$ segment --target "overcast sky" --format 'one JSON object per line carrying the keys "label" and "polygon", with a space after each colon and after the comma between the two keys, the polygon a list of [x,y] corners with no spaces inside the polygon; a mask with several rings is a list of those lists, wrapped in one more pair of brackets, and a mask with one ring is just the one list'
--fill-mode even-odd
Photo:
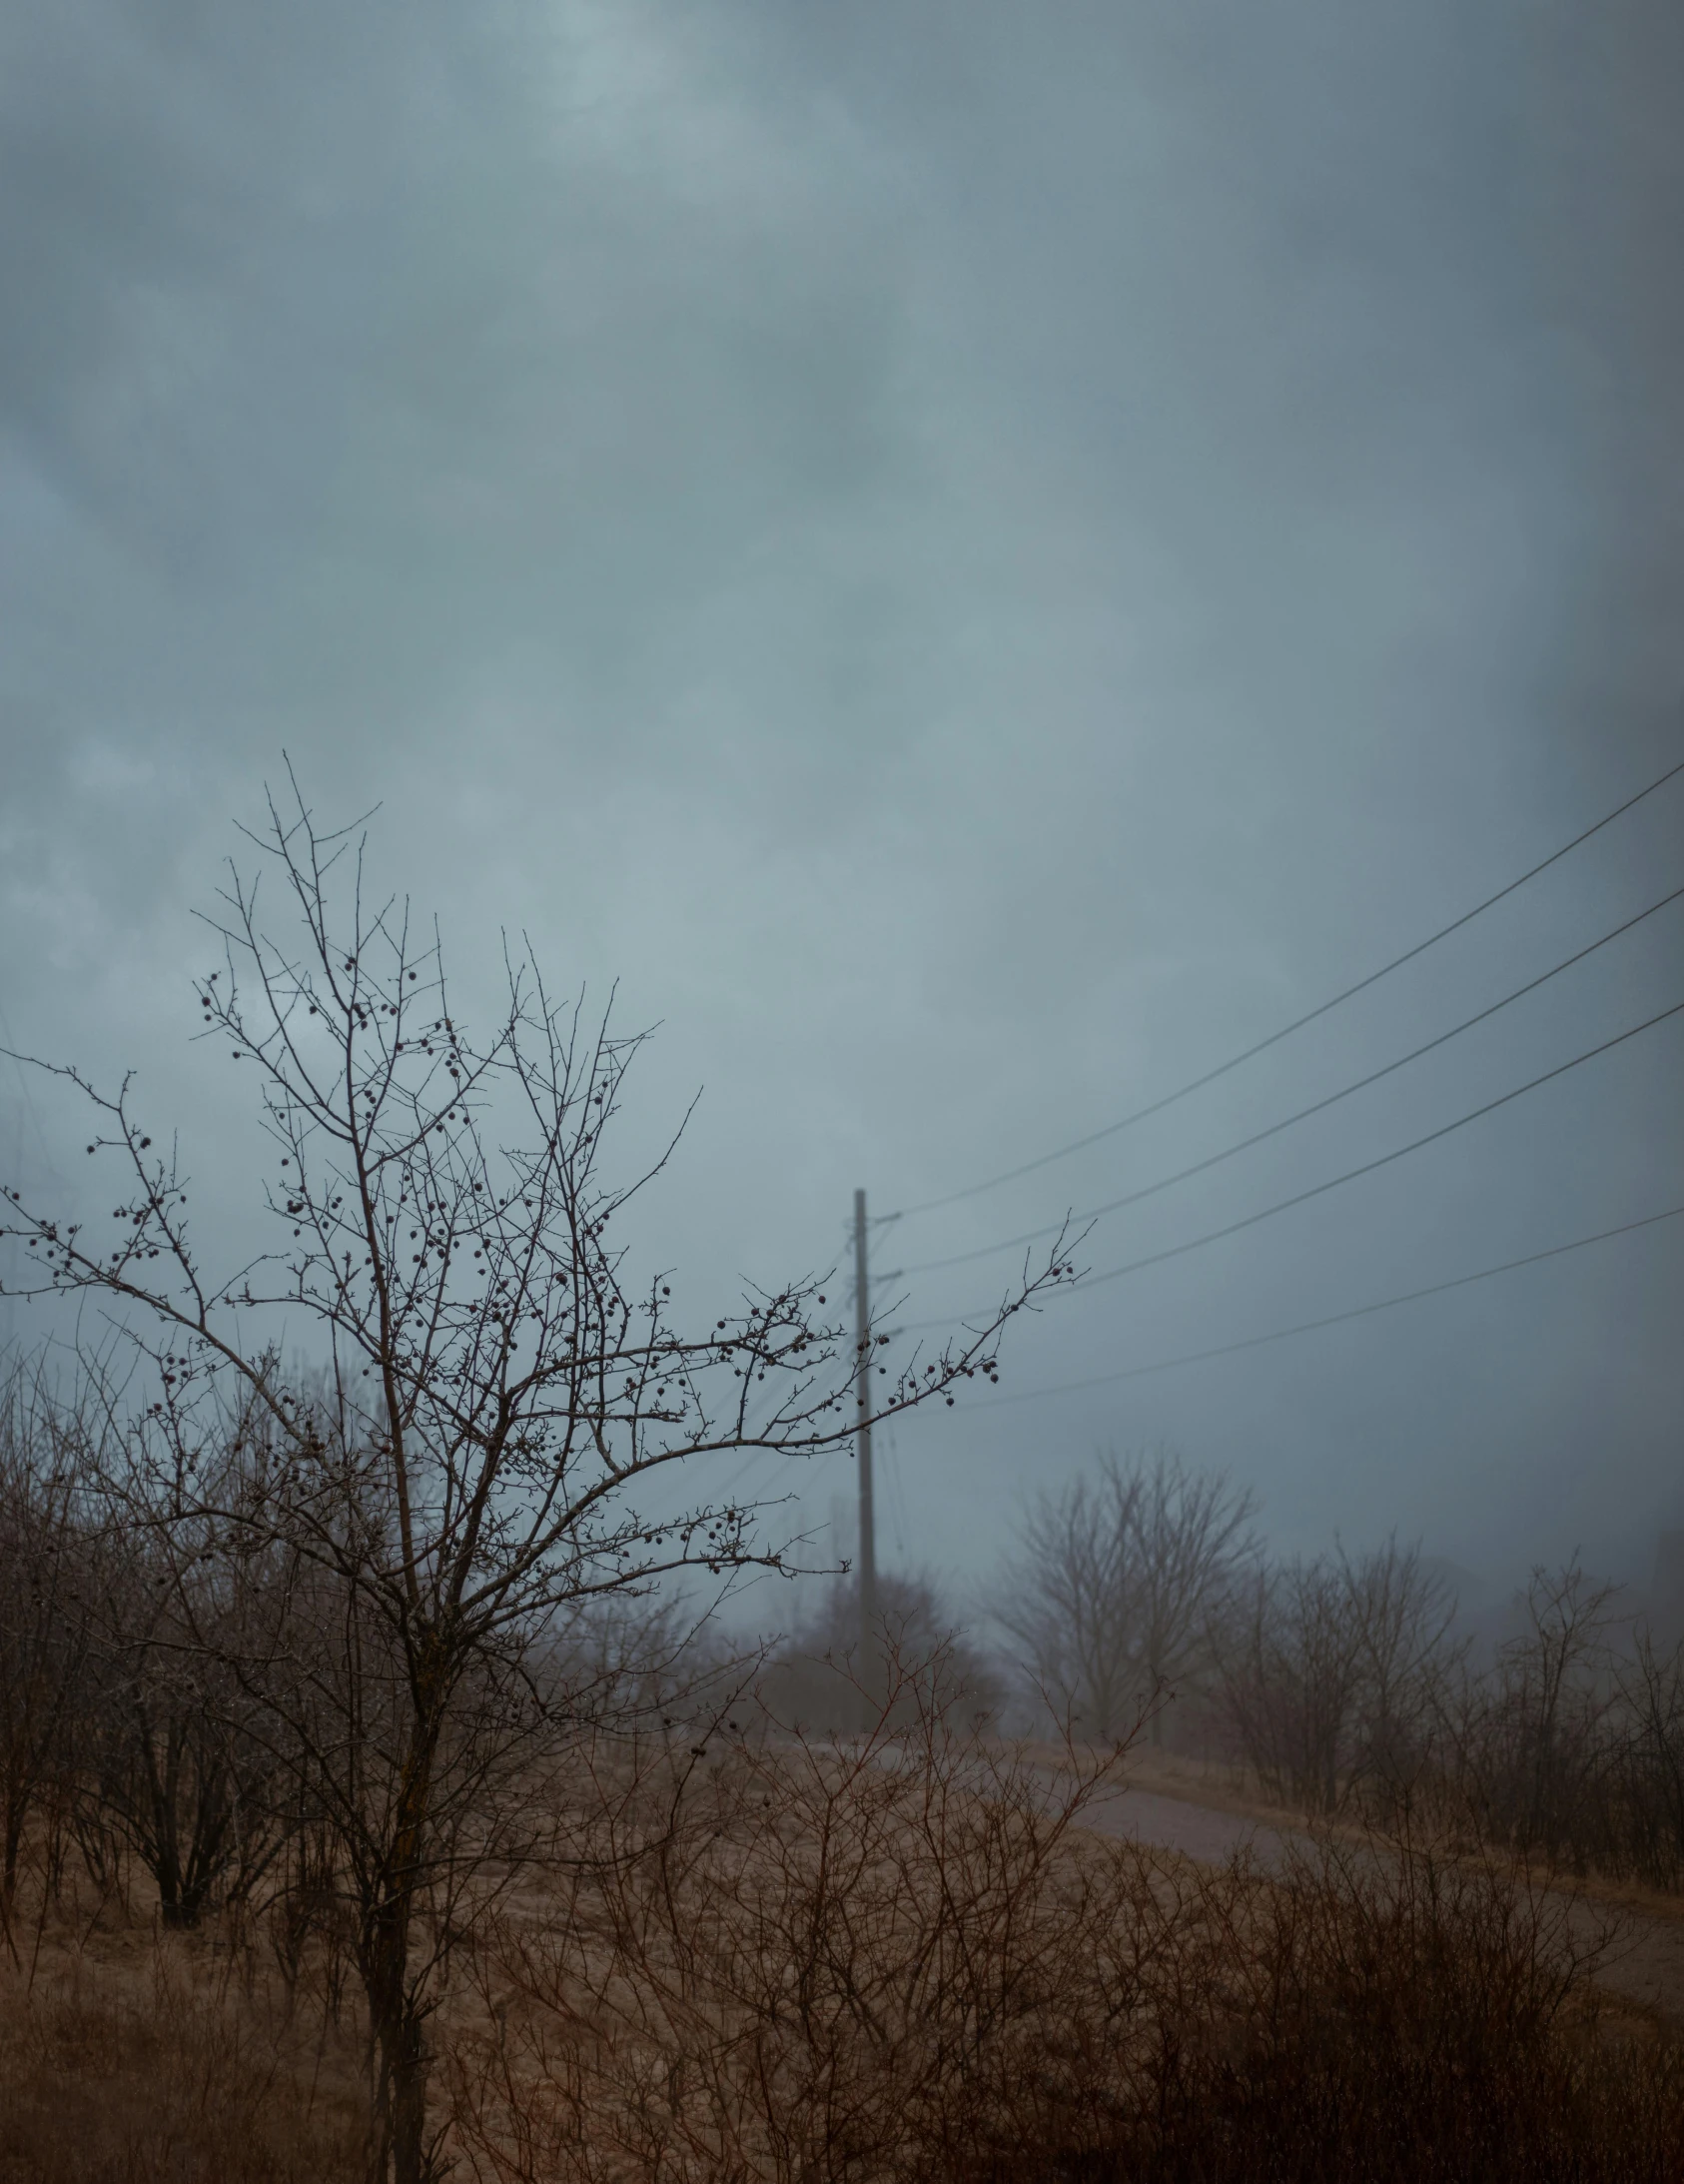
{"label": "overcast sky", "polygon": [[[490,973],[501,927],[525,927],[557,983],[618,988],[627,1023],[661,1022],[626,1123],[626,1159],[704,1088],[649,1243],[700,1286],[828,1264],[860,1183],[880,1213],[953,1191],[1089,1133],[1272,1031],[1501,885],[1684,755],[1683,14],[1667,0],[948,0],[296,1],[0,0],[0,1004],[9,1041],[110,1074],[127,1063],[209,1170],[237,1178],[251,1086],[194,1046],[188,975],[211,960],[191,917],[288,750],[325,819],[378,803],[376,865],[443,924],[459,980]],[[1387,1297],[1684,1203],[1683,1019],[1676,1018],[1381,1173],[1159,1268],[1097,1286],[1017,1331],[993,1403],[903,1425],[885,1450],[883,1559],[967,1578],[989,1570],[1024,1491],[1072,1477],[1098,1445],[1167,1442],[1255,1487],[1283,1545],[1408,1534],[1502,1582],[1567,1550],[1643,1578],[1658,1523],[1684,1524],[1684,1220],[1345,1326],[1191,1368],[1003,1403]],[[983,1246],[1196,1161],[1443,1030],[1684,881],[1684,778],[1445,944],[1204,1094],[1032,1177],[876,1233],[882,1271]],[[1202,1179],[1100,1224],[1081,1261],[1098,1272],[1220,1226],[1421,1134],[1684,998],[1683,903],[1436,1055]],[[14,1070],[0,1075],[0,1154],[45,1184],[76,1128]],[[1011,1275],[1010,1254],[891,1285],[909,1322],[985,1303]],[[756,1479],[823,1517],[850,1468]],[[256,1210],[255,1179],[218,1203],[232,1236]]]}

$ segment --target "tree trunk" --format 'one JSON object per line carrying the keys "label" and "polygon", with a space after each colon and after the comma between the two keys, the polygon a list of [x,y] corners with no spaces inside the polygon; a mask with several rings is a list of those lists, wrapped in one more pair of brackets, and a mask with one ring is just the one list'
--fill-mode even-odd
{"label": "tree trunk", "polygon": [[424,2029],[428,2010],[412,1988],[409,1976],[410,1936],[417,1891],[422,1880],[430,1809],[431,1772],[441,1726],[441,1706],[423,1674],[416,1687],[417,1712],[397,1799],[389,1851],[366,1932],[365,1971],[372,2041],[379,2054],[374,2116],[375,2136],[374,2184],[426,2184],[429,2170],[425,2132],[428,2057]]}
{"label": "tree trunk", "polygon": [[403,1992],[386,2013],[378,2031],[380,2053],[378,2103],[379,2152],[375,2174],[383,2182],[389,2174],[395,2184],[425,2184],[428,2169],[425,2132],[428,2062],[424,2032],[424,2013]]}
{"label": "tree trunk", "polygon": [[7,1802],[4,1820],[4,1848],[3,1861],[0,1865],[0,1936],[10,1947],[12,1939],[11,1915],[16,1893],[18,1867],[25,1808],[22,1797]]}

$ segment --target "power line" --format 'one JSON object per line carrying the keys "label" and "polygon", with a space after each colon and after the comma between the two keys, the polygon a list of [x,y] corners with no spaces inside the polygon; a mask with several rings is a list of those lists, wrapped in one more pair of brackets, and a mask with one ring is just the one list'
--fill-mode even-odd
{"label": "power line", "polygon": [[[1488,1019],[1583,960],[1683,896],[1684,887],[1679,887],[1547,970],[1461,1022],[1396,1059],[1286,1117],[1187,1167],[1118,1198],[1069,1217],[1077,1221],[1094,1220],[1133,1205],[1219,1165],[1385,1078]],[[915,1263],[881,1279],[901,1278],[964,1264],[1056,1234],[1066,1223],[1054,1221],[1000,1242],[926,1262]]]}
{"label": "power line", "polygon": [[1209,1071],[1126,1116],[1060,1148],[977,1183],[878,1217],[880,1223],[905,1219],[953,1204],[1029,1174],[1135,1125],[1215,1081],[1336,1008],[1453,934],[1552,866],[1683,771],[1682,759],[1580,833],[1476,905],[1326,1001]]}
{"label": "power line", "polygon": [[1458,1277],[1255,1337],[1048,1388],[1021,1392],[961,1407],[980,1410],[1074,1392],[1220,1358],[1354,1320],[1552,1259],[1684,1215],[1683,1205],[1607,1230]]}
{"label": "power line", "polygon": [[[1084,1277],[1073,1294],[1079,1294],[1103,1283],[1161,1264],[1253,1227],[1265,1220],[1384,1167],[1439,1140],[1684,1011],[1681,1001],[1407,1144],[1213,1231],[1098,1274]],[[964,1318],[979,1316],[975,1312],[942,1320],[910,1324],[899,1331],[911,1333],[963,1323]]]}
{"label": "power line", "polygon": [[1611,1038],[1399,1148],[1205,1235],[1090,1277],[1086,1286],[1091,1287],[1172,1259],[1237,1233],[1414,1153],[1684,1011],[1682,1001]]}

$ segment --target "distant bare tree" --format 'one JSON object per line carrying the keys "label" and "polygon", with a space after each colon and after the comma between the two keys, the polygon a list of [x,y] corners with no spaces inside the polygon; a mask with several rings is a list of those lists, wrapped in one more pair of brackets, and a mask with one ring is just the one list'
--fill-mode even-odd
{"label": "distant bare tree", "polygon": [[1676,1889],[1684,1880],[1684,1642],[1667,1651],[1657,1648],[1646,1629],[1638,1635],[1634,1658],[1620,1669],[1621,1694],[1629,1727],[1624,1757],[1629,1793],[1632,1863],[1648,1879]]}
{"label": "distant bare tree", "polygon": [[1526,1787],[1526,1841],[1552,1843],[1564,1833],[1559,1813],[1563,1774],[1577,1771],[1571,1760],[1595,1750],[1597,1726],[1611,1699],[1607,1638],[1618,1588],[1589,1581],[1575,1560],[1558,1572],[1535,1570],[1524,1597],[1530,1628],[1526,1636],[1504,1650],[1501,1665],[1505,1695],[1520,1730],[1518,1756]]}
{"label": "distant bare tree", "polygon": [[1528,1853],[1567,1854],[1579,1863],[1605,1861],[1615,1853],[1612,1786],[1619,1770],[1622,1730],[1619,1681],[1610,1634],[1617,1620],[1615,1587],[1591,1581],[1574,1558],[1558,1569],[1536,1568],[1518,1602],[1526,1628],[1501,1648],[1492,1672],[1466,1683],[1446,1718],[1447,1766],[1482,1827]]}
{"label": "distant bare tree", "polygon": [[1221,1476],[1191,1473],[1175,1453],[1161,1450],[1145,1455],[1101,1457],[1094,1481],[1080,1480],[1057,1499],[1042,1495],[1027,1514],[1021,1548],[998,1589],[997,1619],[1025,1650],[1028,1664],[1047,1693],[1101,1740],[1111,1739],[1150,1711],[1155,1741],[1162,1737],[1161,1701],[1207,1663],[1211,1619],[1255,1552],[1253,1499]]}
{"label": "distant bare tree", "polygon": [[1255,1503],[1249,1492],[1232,1488],[1224,1476],[1188,1473],[1179,1455],[1159,1450],[1148,1464],[1135,1459],[1134,1475],[1139,1487],[1133,1512],[1140,1653],[1147,1689],[1155,1702],[1149,1729],[1154,1742],[1162,1742],[1163,1714],[1156,1702],[1202,1672],[1210,1660],[1210,1628],[1256,1554]]}
{"label": "distant bare tree", "polygon": [[[108,1224],[35,1208],[12,1186],[4,1227],[35,1264],[34,1291],[103,1298],[121,1327],[85,1373],[123,1437],[122,1503],[136,1535],[280,1564],[283,1621],[237,1655],[256,1692],[277,1706],[299,1755],[334,1755],[310,1791],[338,1805],[346,1856],[358,1863],[358,1961],[375,2053],[376,2174],[419,2184],[428,2170],[426,2025],[452,1927],[447,1915],[423,1939],[418,1922],[472,1840],[463,1797],[517,1756],[540,1701],[531,1654],[558,1614],[687,1569],[721,1578],[751,1562],[782,1566],[737,1500],[656,1490],[727,1452],[805,1456],[845,1444],[855,1425],[856,1344],[812,1277],[751,1294],[689,1335],[674,1327],[667,1277],[630,1281],[614,1222],[664,1166],[671,1146],[627,1186],[605,1181],[600,1155],[640,1039],[555,1004],[527,956],[509,955],[500,1012],[478,1039],[450,1001],[437,939],[417,940],[403,902],[370,900],[359,831],[319,832],[296,788],[254,840],[298,925],[286,941],[259,918],[257,881],[234,869],[214,924],[225,959],[195,986],[204,1022],[258,1078],[272,1161],[265,1187],[278,1244],[213,1277],[188,1226],[188,1178],[137,1118],[131,1081],[107,1094],[72,1067],[51,1071],[92,1117],[89,1150],[120,1169]],[[883,1369],[877,1416],[891,1416],[993,1371],[1007,1315],[1069,1274],[1061,1239],[1043,1267],[1003,1296],[999,1310],[930,1359]],[[276,1349],[281,1326],[316,1329],[323,1390],[291,1387]]]}
{"label": "distant bare tree", "polygon": [[1103,1470],[1097,1486],[1082,1478],[1057,1498],[1041,1495],[1026,1513],[1019,1554],[1007,1567],[995,1591],[995,1617],[1026,1653],[1026,1665],[1054,1705],[1095,1738],[1108,1742],[1124,1728],[1129,1702],[1139,1688],[1138,1634],[1129,1559],[1136,1488],[1113,1470]]}
{"label": "distant bare tree", "polygon": [[1377,1778],[1394,1797],[1416,1763],[1438,1672],[1444,1666],[1453,1607],[1414,1549],[1390,1540],[1379,1550],[1353,1558],[1341,1548],[1333,1557],[1297,1558],[1260,1569],[1220,1637],[1222,1702],[1241,1751],[1270,1793],[1310,1810],[1331,1813],[1358,1784]]}
{"label": "distant bare tree", "polygon": [[1360,1684],[1361,1644],[1339,1572],[1325,1561],[1296,1559],[1259,1570],[1221,1637],[1222,1702],[1241,1751],[1270,1794],[1320,1812],[1336,1810]]}
{"label": "distant bare tree", "polygon": [[1400,1547],[1393,1535],[1382,1548],[1352,1560],[1340,1546],[1337,1559],[1356,1638],[1359,1711],[1349,1769],[1350,1782],[1371,1784],[1386,1805],[1404,1797],[1425,1759],[1439,1693],[1466,1653],[1454,1637],[1456,1603],[1440,1577],[1423,1566],[1418,1544]]}

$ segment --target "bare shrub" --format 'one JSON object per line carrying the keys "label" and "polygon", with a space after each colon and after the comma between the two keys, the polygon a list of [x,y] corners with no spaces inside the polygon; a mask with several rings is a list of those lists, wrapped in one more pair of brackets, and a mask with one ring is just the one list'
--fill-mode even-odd
{"label": "bare shrub", "polygon": [[1438,1790],[1446,1805],[1465,1807],[1479,1830],[1530,1855],[1663,1888],[1684,1886],[1684,1645],[1663,1653],[1645,1629],[1628,1635],[1615,1587],[1591,1583],[1575,1560],[1554,1571],[1536,1570],[1521,1600],[1526,1629],[1502,1648],[1490,1673],[1463,1679],[1447,1693],[1439,1733]]}
{"label": "bare shrub", "polygon": [[639,1769],[586,1832],[589,1850],[567,1903],[507,1915],[479,1971],[496,2038],[458,2051],[458,2125],[484,2174],[507,2178],[687,2173],[780,2177],[897,2173],[910,2148],[975,2135],[983,2115],[1028,2074],[1083,2071],[1080,2053],[1058,2060],[1058,2037],[1075,1981],[1116,2021],[1130,1991],[1111,1938],[1119,1882],[1143,1886],[1136,1857],[1060,1855],[1101,1772],[1090,1768],[1063,1784],[957,1732],[939,1706],[921,1703],[911,1732],[890,1730],[886,1716],[933,1678],[894,1660],[885,1720],[873,1734],[837,1745],[761,1732]]}
{"label": "bare shrub", "polygon": [[[1670,2038],[1642,2045],[1599,2037],[1594,1977],[1608,1932],[1586,1935],[1569,1902],[1499,1854],[1447,1854],[1406,1833],[1294,1850],[1276,1878],[1241,1894],[1228,2011],[1211,2040],[1188,2039],[1161,2087],[1156,2119],[1134,2118],[1090,2175],[1222,2183],[1265,2177],[1329,2184],[1356,2177],[1407,2184],[1474,2177],[1523,2184],[1671,2176],[1684,2112],[1684,2056]],[[1006,2175],[1036,2174],[1030,2162]]]}
{"label": "bare shrub", "polygon": [[1608,1755],[1606,1729],[1614,1696],[1608,1641],[1615,1588],[1590,1584],[1575,1561],[1557,1572],[1535,1571],[1524,1596],[1528,1630],[1502,1650],[1487,1709],[1483,1778],[1488,1794],[1487,1822],[1525,1849],[1575,1856],[1582,1865],[1594,1827],[1598,1779]]}
{"label": "bare shrub", "polygon": [[1215,1872],[1084,1833],[1081,1818],[1102,1775],[1073,1769],[1062,1785],[925,1710],[917,1733],[827,1744],[760,1736],[660,1756],[604,1750],[566,1899],[506,1905],[492,1941],[474,1957],[481,2021],[461,2024],[450,2063],[457,2144],[476,2177],[505,2184],[664,2177],[755,2180],[1203,2179],[1620,2178],[1665,2175],[1684,2110],[1684,2080],[1674,2048],[1599,2043],[1588,1983],[1599,1957],[1569,1905],[1505,1856],[1447,1855],[1408,1833],[1306,1847],[1269,1873],[1242,1860]]}
{"label": "bare shrub", "polygon": [[[899,1663],[888,1721],[894,1729],[912,1724],[921,1703],[935,1702],[975,1728],[998,1720],[1007,1698],[1002,1678],[990,1660],[953,1621],[932,1578],[880,1573],[877,1577],[881,1658]],[[768,1715],[788,1729],[823,1733],[853,1732],[884,1720],[882,1694],[870,1696],[859,1655],[860,1624],[858,1579],[845,1574],[834,1578],[790,1638],[776,1648],[757,1688]]]}
{"label": "bare shrub", "polygon": [[130,1538],[121,1554],[104,1554],[102,1591],[94,1613],[93,1687],[84,1712],[81,1796],[84,1835],[94,1826],[115,1830],[154,1880],[165,1925],[193,1926],[212,1904],[248,1896],[278,1848],[279,1761],[274,1744],[242,1684],[238,1663],[254,1642],[261,1591],[275,1571],[205,1546],[206,1527],[182,1524],[169,1533]]}

